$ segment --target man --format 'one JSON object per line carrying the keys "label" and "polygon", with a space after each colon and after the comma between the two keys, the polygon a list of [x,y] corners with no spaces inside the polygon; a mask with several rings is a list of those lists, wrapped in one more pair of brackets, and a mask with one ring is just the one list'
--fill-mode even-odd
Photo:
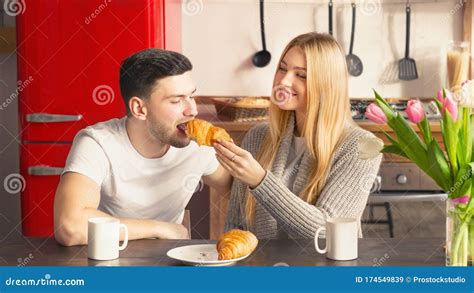
{"label": "man", "polygon": [[127,107],[128,115],[121,119],[114,119],[87,127],[76,135],[63,172],[56,194],[54,208],[55,236],[58,242],[66,246],[87,244],[87,219],[94,217],[116,217],[129,228],[129,239],[153,238],[172,239],[188,238],[188,231],[182,224],[185,208],[202,176],[204,183],[218,190],[228,190],[231,183],[216,159],[214,149],[209,147],[200,147],[189,139],[185,133],[186,123],[197,116],[197,107],[193,97],[196,87],[191,77],[192,63],[184,56],[175,52],[156,49],[146,49],[127,58],[122,64],[120,70],[120,85],[121,93]]}

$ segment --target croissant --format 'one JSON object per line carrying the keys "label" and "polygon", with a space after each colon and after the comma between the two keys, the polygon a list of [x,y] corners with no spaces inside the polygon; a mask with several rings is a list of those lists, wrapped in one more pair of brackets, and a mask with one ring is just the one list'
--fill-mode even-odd
{"label": "croissant", "polygon": [[217,243],[218,260],[228,260],[238,258],[243,256],[248,255],[254,251],[258,244],[258,240],[254,234],[248,231],[233,229],[221,235]]}
{"label": "croissant", "polygon": [[223,128],[215,127],[210,123],[206,121],[198,119],[195,119],[187,123],[187,136],[196,141],[199,145],[203,145],[212,146],[214,142],[218,140],[218,139],[231,141],[232,140],[230,136]]}

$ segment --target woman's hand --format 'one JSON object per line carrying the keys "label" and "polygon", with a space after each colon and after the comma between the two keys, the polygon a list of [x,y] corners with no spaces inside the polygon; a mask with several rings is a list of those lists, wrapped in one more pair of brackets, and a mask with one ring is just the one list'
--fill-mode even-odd
{"label": "woman's hand", "polygon": [[221,165],[234,177],[247,184],[250,188],[254,188],[259,185],[265,176],[266,172],[259,163],[253,157],[249,152],[228,141],[221,140],[217,143],[213,143],[216,150],[216,156]]}

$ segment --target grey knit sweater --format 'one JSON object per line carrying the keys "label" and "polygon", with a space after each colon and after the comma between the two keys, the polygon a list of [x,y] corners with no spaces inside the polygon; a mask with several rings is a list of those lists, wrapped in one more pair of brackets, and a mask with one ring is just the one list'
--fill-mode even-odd
{"label": "grey knit sweater", "polygon": [[[321,226],[325,226],[325,220],[329,217],[352,217],[359,220],[359,237],[362,237],[360,226],[360,219],[367,202],[371,187],[378,171],[382,158],[381,154],[374,158],[366,160],[359,159],[358,139],[362,137],[375,136],[369,132],[353,125],[347,127],[348,134],[334,154],[330,171],[326,184],[319,196],[315,205],[309,204],[297,195],[304,189],[314,161],[307,149],[304,154],[297,172],[296,178],[292,189],[287,188],[281,180],[291,147],[295,125],[294,116],[289,120],[289,124],[272,166],[271,171],[267,170],[267,174],[259,185],[250,192],[256,199],[255,221],[251,228],[245,221],[245,194],[248,186],[235,178],[233,182],[225,230],[236,228],[250,230],[260,239],[285,238],[314,238],[316,229]],[[242,148],[247,149],[255,158],[269,127],[267,123],[263,123],[251,128],[242,142]]]}

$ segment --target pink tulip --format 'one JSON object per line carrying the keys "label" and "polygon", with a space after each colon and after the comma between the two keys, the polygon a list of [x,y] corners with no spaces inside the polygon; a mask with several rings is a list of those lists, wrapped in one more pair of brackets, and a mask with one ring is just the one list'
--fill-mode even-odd
{"label": "pink tulip", "polygon": [[368,119],[378,124],[385,124],[387,121],[386,115],[385,114],[376,104],[372,103],[366,108],[366,110],[365,114]]}
{"label": "pink tulip", "polygon": [[453,198],[452,201],[453,202],[456,204],[466,204],[469,200],[470,197],[468,195],[464,195],[464,196],[456,198]]}
{"label": "pink tulip", "polygon": [[451,115],[453,119],[454,122],[456,122],[458,114],[458,107],[457,105],[449,95],[447,95],[443,102],[442,106],[442,110],[443,112],[447,110]]}
{"label": "pink tulip", "polygon": [[443,95],[443,89],[440,89],[437,93],[437,97],[438,101],[442,104],[444,103],[445,97]]}
{"label": "pink tulip", "polygon": [[407,106],[406,113],[408,117],[408,118],[411,122],[416,124],[421,122],[424,118],[425,116],[424,109],[420,101],[418,100],[409,100]]}
{"label": "pink tulip", "polygon": [[[442,105],[445,101],[445,98],[449,97],[449,98],[453,99],[452,94],[448,89],[444,89],[440,89],[437,93],[437,99]],[[445,97],[443,94],[443,90],[444,90],[445,94]]]}

